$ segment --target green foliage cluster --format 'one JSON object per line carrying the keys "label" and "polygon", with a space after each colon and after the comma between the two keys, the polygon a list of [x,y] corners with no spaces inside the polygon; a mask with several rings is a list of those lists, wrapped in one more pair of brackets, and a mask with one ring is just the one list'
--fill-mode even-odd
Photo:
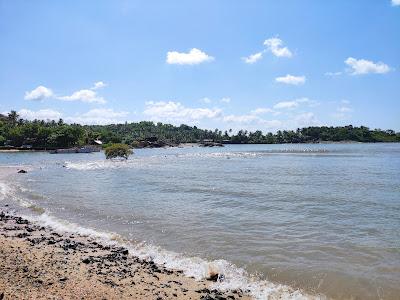
{"label": "green foliage cluster", "polygon": [[92,144],[94,140],[101,139],[106,147],[112,144],[119,143],[133,146],[137,145],[138,141],[153,137],[159,140],[175,144],[197,142],[207,139],[225,143],[250,144],[301,143],[312,143],[325,141],[386,142],[400,142],[400,134],[392,130],[371,129],[363,126],[358,127],[348,126],[338,127],[316,126],[299,129],[265,134],[259,130],[252,132],[241,130],[234,135],[231,130],[223,132],[217,129],[213,130],[205,130],[186,125],[174,126],[170,124],[156,123],[145,121],[134,123],[103,125],[91,125],[65,124],[61,118],[58,122],[38,120],[30,121],[20,119],[16,111],[12,111],[6,116],[0,114],[0,146],[11,146],[20,147],[27,144],[31,145],[35,148],[64,148],[88,144]]}
{"label": "green foliage cluster", "polygon": [[119,157],[123,158],[128,159],[129,155],[130,155],[134,152],[129,148],[129,146],[125,144],[117,143],[118,144],[113,144],[105,148],[105,154],[107,159],[110,159]]}
{"label": "green foliage cluster", "polygon": [[15,111],[11,111],[8,116],[0,115],[0,146],[8,145],[18,147],[28,144],[36,148],[52,148],[71,147],[84,144],[85,130],[80,124],[65,124],[61,118],[58,122],[52,121],[48,122],[41,120],[28,121],[20,118]]}

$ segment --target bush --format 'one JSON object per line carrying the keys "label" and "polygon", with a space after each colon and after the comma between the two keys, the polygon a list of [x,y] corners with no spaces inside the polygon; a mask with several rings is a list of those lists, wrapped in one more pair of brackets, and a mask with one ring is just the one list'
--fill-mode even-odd
{"label": "bush", "polygon": [[112,145],[105,148],[105,151],[106,159],[110,159],[120,157],[127,159],[133,152],[129,147],[128,145],[124,144],[112,144]]}

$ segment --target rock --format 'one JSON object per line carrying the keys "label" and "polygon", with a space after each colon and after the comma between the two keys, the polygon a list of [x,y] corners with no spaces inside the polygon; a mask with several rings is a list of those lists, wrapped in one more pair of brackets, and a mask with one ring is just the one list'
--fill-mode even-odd
{"label": "rock", "polygon": [[82,261],[83,263],[88,264],[90,263],[90,259],[88,258],[84,258]]}
{"label": "rock", "polygon": [[22,169],[17,172],[19,173],[27,173],[27,171],[23,169]]}
{"label": "rock", "polygon": [[207,279],[207,280],[215,282],[220,281],[222,281],[224,279],[224,275],[223,274],[219,274],[217,273],[211,272],[208,278]]}
{"label": "rock", "polygon": [[16,220],[16,224],[28,224],[28,221],[20,217],[17,217]]}
{"label": "rock", "polygon": [[4,298],[4,294],[2,291],[0,294],[0,300],[3,300]]}
{"label": "rock", "polygon": [[65,277],[63,277],[58,280],[61,282],[63,282],[67,280],[69,278]]}

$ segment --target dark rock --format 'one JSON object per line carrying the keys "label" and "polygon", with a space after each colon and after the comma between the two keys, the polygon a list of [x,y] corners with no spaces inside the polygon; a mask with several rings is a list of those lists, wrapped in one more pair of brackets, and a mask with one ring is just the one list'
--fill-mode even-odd
{"label": "dark rock", "polygon": [[218,273],[212,273],[207,279],[207,280],[215,282],[217,282],[220,276]]}
{"label": "dark rock", "polygon": [[91,262],[91,260],[89,258],[85,258],[81,261],[86,264],[92,263]]}
{"label": "dark rock", "polygon": [[60,282],[64,282],[69,278],[65,277],[63,277],[59,279]]}
{"label": "dark rock", "polygon": [[4,294],[2,291],[0,294],[0,300],[3,300],[4,298]]}
{"label": "dark rock", "polygon": [[17,217],[16,219],[16,223],[19,224],[28,224],[28,221],[20,217]]}
{"label": "dark rock", "polygon": [[30,236],[30,234],[25,232],[21,233],[20,233],[15,236],[19,238],[24,238],[28,236]]}
{"label": "dark rock", "polygon": [[27,173],[27,171],[22,169],[17,172],[19,173]]}

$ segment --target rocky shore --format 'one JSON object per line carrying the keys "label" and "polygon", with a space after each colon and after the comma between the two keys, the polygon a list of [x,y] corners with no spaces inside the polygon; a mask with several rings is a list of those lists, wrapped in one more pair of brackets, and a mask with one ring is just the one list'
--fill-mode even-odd
{"label": "rocky shore", "polygon": [[158,299],[249,299],[242,291],[236,290],[223,293],[211,288],[212,282],[218,279],[218,275],[211,276],[209,280],[197,281],[192,278],[186,277],[180,270],[170,270],[149,260],[143,260],[130,254],[128,249],[115,245],[109,245],[98,241],[91,237],[78,234],[70,234],[57,232],[48,227],[44,227],[12,214],[4,208],[0,213],[0,300],[7,299]]}

